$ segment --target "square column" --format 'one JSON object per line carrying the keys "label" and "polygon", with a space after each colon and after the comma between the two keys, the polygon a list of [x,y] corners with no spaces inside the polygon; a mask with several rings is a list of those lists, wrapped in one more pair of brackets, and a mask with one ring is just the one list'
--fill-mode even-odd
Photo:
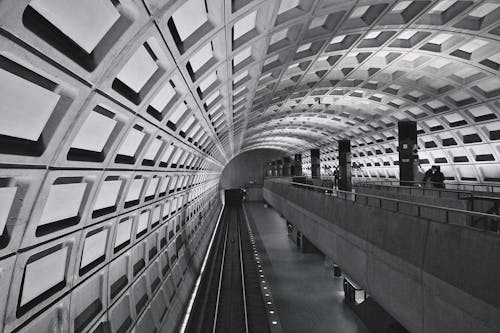
{"label": "square column", "polygon": [[282,160],[278,160],[276,161],[277,167],[277,176],[283,176],[283,162]]}
{"label": "square column", "polygon": [[302,176],[302,155],[300,154],[295,154],[294,157],[294,162],[295,160],[294,167],[294,171],[292,175],[295,176]]}
{"label": "square column", "polygon": [[277,168],[276,161],[272,161],[271,164],[271,170],[272,170],[271,174],[272,176],[276,176],[278,175],[277,170]]}
{"label": "square column", "polygon": [[352,191],[351,168],[351,149],[350,140],[338,140],[339,157],[338,155],[340,177],[338,186],[339,190],[348,191]]}
{"label": "square column", "polygon": [[265,177],[273,176],[272,175],[272,163],[270,162],[266,162],[266,164],[264,166],[264,171]]}
{"label": "square column", "polygon": [[399,144],[398,148],[399,156],[399,163],[400,185],[403,186],[412,186],[415,179],[414,163],[418,163],[417,127],[416,121],[402,121],[398,123],[398,134]]}
{"label": "square column", "polygon": [[311,174],[312,178],[319,178],[321,177],[320,170],[320,150],[318,149],[311,149]]}
{"label": "square column", "polygon": [[287,156],[283,158],[283,176],[286,177],[290,177],[291,175],[291,158]]}

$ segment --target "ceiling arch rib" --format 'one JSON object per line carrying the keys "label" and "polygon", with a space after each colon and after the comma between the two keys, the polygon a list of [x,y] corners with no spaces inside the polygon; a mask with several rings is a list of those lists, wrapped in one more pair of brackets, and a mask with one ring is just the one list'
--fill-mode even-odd
{"label": "ceiling arch rib", "polygon": [[302,147],[307,148],[312,146],[315,142],[313,138],[301,136],[296,136],[288,135],[285,133],[281,133],[279,134],[265,134],[260,137],[256,137],[245,146],[247,146],[258,143],[269,142],[289,143],[297,147]]}
{"label": "ceiling arch rib", "polygon": [[282,144],[288,144],[292,146],[301,147],[306,147],[311,144],[311,140],[304,138],[295,137],[279,135],[268,135],[270,136],[265,136],[259,139],[256,139],[251,142],[256,144],[261,143],[274,142]]}
{"label": "ceiling arch rib", "polygon": [[263,122],[247,130],[245,138],[246,142],[252,142],[254,138],[260,138],[264,135],[268,135],[271,133],[280,133],[281,135],[310,137],[312,139],[310,147],[313,147],[326,142],[335,138],[335,136],[349,129],[352,124],[358,123],[360,118],[350,120],[341,118],[333,117],[329,115],[318,114],[309,112],[307,113],[295,114],[293,117],[286,114],[277,120],[269,116],[267,122]]}
{"label": "ceiling arch rib", "polygon": [[283,151],[289,154],[299,153],[305,149],[306,149],[306,146],[300,146],[294,145],[290,143],[283,143],[264,141],[266,142],[254,143],[247,145],[249,146],[244,146],[242,147],[242,151],[246,151],[256,149],[266,148],[271,149],[278,149]]}
{"label": "ceiling arch rib", "polygon": [[265,136],[285,136],[293,138],[294,137],[301,138],[305,138],[312,142],[316,142],[324,139],[325,133],[319,132],[315,132],[309,129],[305,128],[301,128],[294,126],[287,126],[285,127],[280,127],[278,128],[274,127],[270,127],[269,129],[262,131],[255,131],[252,135],[247,138],[249,142],[254,140],[259,139]]}

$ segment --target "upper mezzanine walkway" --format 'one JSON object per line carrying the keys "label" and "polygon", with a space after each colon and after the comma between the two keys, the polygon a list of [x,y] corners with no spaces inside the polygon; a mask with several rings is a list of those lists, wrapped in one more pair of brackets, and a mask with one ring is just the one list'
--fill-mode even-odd
{"label": "upper mezzanine walkway", "polygon": [[303,184],[293,184],[285,180],[266,179],[263,192],[264,198],[320,250],[332,259],[350,276],[411,332],[496,332],[500,326],[500,287],[496,282],[500,277],[500,267],[496,264],[500,246],[500,235],[496,232],[482,230],[472,226],[475,220],[483,219],[498,225],[499,217],[494,215],[373,195],[339,191]]}

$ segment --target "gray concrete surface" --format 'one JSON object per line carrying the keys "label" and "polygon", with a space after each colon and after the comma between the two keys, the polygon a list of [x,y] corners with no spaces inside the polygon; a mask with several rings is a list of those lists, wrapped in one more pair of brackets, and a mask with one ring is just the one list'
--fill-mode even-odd
{"label": "gray concrete surface", "polygon": [[281,158],[285,153],[281,151],[272,149],[258,149],[256,150],[248,151],[234,157],[224,168],[220,177],[220,188],[223,189],[238,188],[248,184],[263,184],[264,176],[264,167],[269,161]]}
{"label": "gray concrete surface", "polygon": [[245,207],[249,220],[255,231],[255,237],[259,247],[259,252],[268,283],[270,287],[283,330],[287,333],[302,333],[306,332],[323,333],[369,333],[367,329],[360,320],[344,302],[342,279],[333,277],[332,270],[325,267],[323,255],[316,253],[301,253],[294,242],[289,239],[285,221],[274,209],[264,207],[263,203],[246,203]]}
{"label": "gray concrete surface", "polygon": [[341,200],[321,193],[302,190],[295,187],[284,187],[265,184],[264,198],[324,253],[333,259],[347,274],[411,332],[451,332],[500,332],[500,285],[496,282],[500,280],[500,266],[496,264],[500,247],[499,235],[456,225],[441,223]]}

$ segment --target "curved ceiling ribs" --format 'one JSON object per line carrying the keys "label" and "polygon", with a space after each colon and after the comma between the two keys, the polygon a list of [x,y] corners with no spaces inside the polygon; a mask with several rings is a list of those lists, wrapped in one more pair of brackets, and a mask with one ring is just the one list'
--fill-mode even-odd
{"label": "curved ceiling ribs", "polygon": [[[499,137],[500,95],[500,2],[493,0],[171,0],[127,0],[102,7],[91,31],[75,27],[59,17],[69,16],[63,1],[36,0],[30,6],[27,1],[10,6],[4,5],[0,14],[6,23],[1,27],[11,39],[20,40],[74,80],[89,93],[97,95],[91,103],[102,103],[102,98],[112,100],[122,112],[110,111],[126,126],[116,133],[109,133],[116,143],[128,132],[133,145],[144,134],[154,144],[172,135],[219,168],[240,152],[258,147],[275,146],[278,141],[288,154],[318,147],[329,152],[339,139],[352,139],[354,161],[365,167],[362,175],[372,177],[397,177],[394,152],[397,122],[406,119],[418,121],[421,159],[425,162],[442,164],[449,175],[457,180],[497,181],[500,177],[494,166],[500,159]],[[35,23],[39,15],[49,15],[48,25],[63,34],[51,36]],[[88,110],[85,115],[71,111],[65,118],[80,125],[93,122],[82,118],[96,115]],[[62,133],[63,126],[56,136],[68,135],[68,141],[80,138],[73,127]],[[324,157],[324,163],[334,162],[331,154]],[[82,11],[98,5],[82,4]],[[158,130],[161,138],[155,141],[153,132]],[[41,64],[42,72],[53,70]],[[105,148],[115,151],[116,144]],[[68,48],[66,41],[76,44]]]}
{"label": "curved ceiling ribs", "polygon": [[[301,152],[306,175],[310,164],[309,148],[320,147],[323,166],[335,165],[337,139],[351,139],[356,177],[397,178],[397,122],[406,119],[418,121],[420,156],[423,163],[440,165],[448,179],[500,183],[500,4],[498,0],[51,0],[0,0],[0,287],[9,292],[0,293],[0,331],[44,331],[56,321],[80,332],[107,327],[118,330],[152,331],[149,301],[161,307],[150,291],[167,296],[156,276],[181,291],[170,297],[168,308],[183,307],[190,288],[192,270],[186,270],[187,254],[201,254],[208,220],[216,216],[221,171],[234,156],[249,149],[270,148],[289,153]],[[159,315],[164,324],[177,327],[178,310]],[[123,317],[113,315],[115,309],[123,309]],[[100,310],[89,312],[102,299]],[[167,325],[160,331],[173,331]]]}
{"label": "curved ceiling ribs", "polygon": [[[322,163],[333,164],[337,139],[351,139],[353,147],[353,160],[362,167],[359,176],[376,177],[397,177],[397,157],[396,153],[397,121],[406,119],[418,121],[420,156],[423,164],[440,164],[449,178],[457,180],[500,181],[500,172],[496,164],[500,159],[499,133],[500,61],[500,4],[493,1],[344,1],[322,0],[316,1],[276,1],[271,24],[273,28],[266,38],[268,45],[263,56],[261,74],[255,84],[255,92],[241,150],[252,149],[258,141],[260,147],[265,147],[262,139],[268,131],[273,131],[269,137],[275,140],[277,131],[281,138],[303,136],[305,143],[308,137],[303,131],[316,131],[324,135],[316,139],[306,148],[323,147]],[[291,146],[288,153],[300,152],[301,146]]]}

